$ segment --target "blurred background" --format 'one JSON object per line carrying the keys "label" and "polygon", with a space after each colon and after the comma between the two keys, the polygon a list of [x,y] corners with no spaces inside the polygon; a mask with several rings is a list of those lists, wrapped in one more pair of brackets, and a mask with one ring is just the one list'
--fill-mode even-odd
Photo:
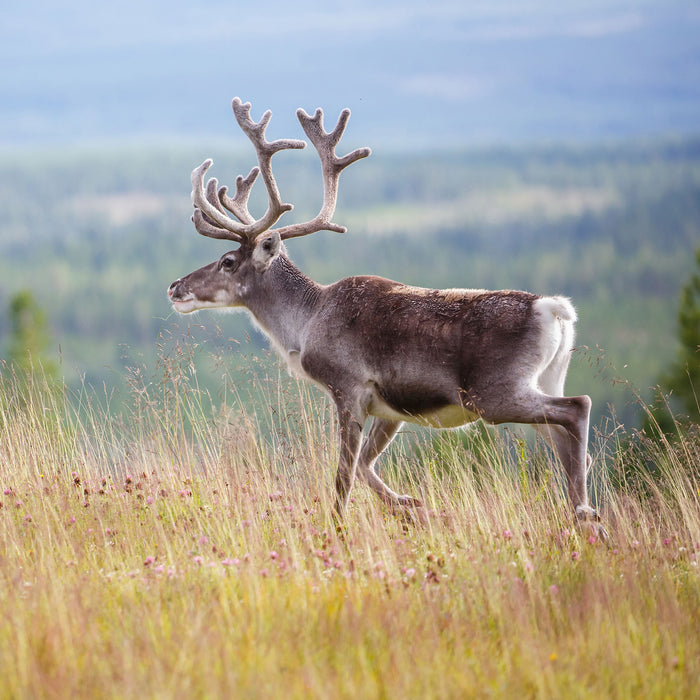
{"label": "blurred background", "polygon": [[[244,315],[174,316],[164,295],[170,281],[222,255],[227,245],[198,236],[190,222],[190,170],[209,156],[216,161],[211,173],[229,185],[254,164],[253,150],[234,122],[229,103],[235,95],[253,103],[252,117],[273,110],[268,138],[302,138],[294,110],[323,108],[330,127],[343,107],[353,111],[340,154],[367,144],[374,152],[342,175],[337,221],[350,227],[346,236],[325,232],[289,243],[289,256],[309,275],[324,283],[355,273],[374,273],[429,287],[523,288],[537,293],[572,295],[580,314],[578,345],[567,391],[590,393],[595,403],[594,422],[641,422],[637,396],[649,401],[657,384],[681,394],[669,378],[693,362],[693,309],[700,304],[699,262],[694,255],[700,243],[700,6],[690,0],[531,2],[347,2],[185,3],[181,1],[99,4],[76,1],[16,3],[3,9],[0,40],[0,355],[6,366],[43,364],[77,393],[88,384],[117,405],[135,373],[146,383],[157,380],[161,359],[187,344],[202,383],[215,392],[221,376],[267,345]],[[284,200],[296,204],[289,221],[314,214],[323,194],[313,149],[279,155],[275,166]],[[677,407],[692,414],[692,400]]]}

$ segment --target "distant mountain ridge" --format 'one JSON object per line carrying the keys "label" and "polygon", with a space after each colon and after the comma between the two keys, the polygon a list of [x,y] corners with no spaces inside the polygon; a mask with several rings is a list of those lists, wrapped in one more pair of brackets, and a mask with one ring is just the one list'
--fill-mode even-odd
{"label": "distant mountain ridge", "polygon": [[253,102],[256,117],[269,107],[275,114],[271,131],[282,136],[297,132],[294,109],[321,106],[333,117],[346,105],[354,111],[349,140],[386,148],[409,149],[483,143],[692,133],[700,128],[700,11],[691,0],[567,3],[556,7],[540,0],[522,5],[496,1],[479,8],[470,3],[398,1],[318,4],[270,0],[263,5],[215,1],[200,7],[178,0],[171,2],[100,4],[71,0],[64,3],[14,3],[3,9],[0,42],[0,144],[21,146],[132,141],[195,141],[242,138],[233,126],[229,105],[234,94]]}

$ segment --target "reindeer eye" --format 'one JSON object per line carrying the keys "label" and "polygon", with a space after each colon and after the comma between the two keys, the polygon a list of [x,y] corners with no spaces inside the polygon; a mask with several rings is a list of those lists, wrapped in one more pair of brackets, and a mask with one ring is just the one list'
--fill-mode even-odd
{"label": "reindeer eye", "polygon": [[236,266],[236,262],[234,258],[230,257],[225,257],[221,262],[221,268],[225,270],[233,270]]}

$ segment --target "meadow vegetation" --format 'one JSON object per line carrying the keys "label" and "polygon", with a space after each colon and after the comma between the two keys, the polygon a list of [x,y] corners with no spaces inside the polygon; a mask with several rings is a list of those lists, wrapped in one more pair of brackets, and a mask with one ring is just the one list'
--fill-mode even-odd
{"label": "meadow vegetation", "polygon": [[[225,160],[212,153],[143,149],[130,152],[6,154],[0,160],[0,309],[0,421],[0,698],[243,697],[247,698],[692,697],[700,674],[700,435],[692,405],[679,422],[647,406],[651,388],[675,359],[685,381],[689,337],[676,344],[679,291],[695,289],[693,256],[700,233],[700,140],[691,139],[425,154],[376,154],[344,180],[337,220],[352,227],[347,237],[322,234],[290,243],[290,255],[307,274],[324,283],[355,273],[375,273],[430,287],[519,288],[574,296],[580,319],[567,393],[589,393],[594,401],[591,495],[613,539],[609,547],[572,521],[559,464],[525,429],[436,432],[404,430],[379,465],[391,486],[421,498],[427,509],[417,521],[382,505],[363,484],[356,484],[346,521],[340,526],[331,518],[337,447],[334,411],[324,395],[282,374],[243,317],[179,319],[171,315],[164,293],[170,281],[224,253],[225,247],[195,235],[189,222],[189,171],[207,155],[215,155],[220,178],[248,169],[248,157]],[[306,165],[279,163],[280,187],[301,220],[314,208],[319,176],[311,159]],[[679,327],[696,331],[694,303],[680,306]]]}
{"label": "meadow vegetation", "polygon": [[679,431],[674,437],[651,441],[610,420],[590,444],[595,460],[592,494],[613,538],[610,548],[574,525],[565,498],[560,471],[544,447],[510,431],[405,433],[381,463],[392,485],[420,496],[427,505],[426,523],[418,524],[386,509],[363,484],[356,484],[346,522],[339,529],[330,516],[336,452],[332,406],[313,389],[285,377],[261,378],[252,361],[248,382],[223,381],[220,397],[200,388],[189,350],[181,348],[161,358],[157,378],[131,372],[129,415],[111,413],[87,388],[73,393],[37,371],[21,376],[4,367],[0,399],[0,697],[183,697],[425,698],[506,697],[692,697],[700,674],[700,436],[697,425]]}

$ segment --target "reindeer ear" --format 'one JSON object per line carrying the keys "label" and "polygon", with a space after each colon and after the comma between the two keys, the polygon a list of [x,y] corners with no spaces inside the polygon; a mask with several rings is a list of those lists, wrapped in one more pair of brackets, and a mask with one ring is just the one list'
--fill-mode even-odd
{"label": "reindeer ear", "polygon": [[279,253],[281,248],[281,238],[279,232],[275,231],[266,236],[261,236],[256,243],[252,256],[253,263],[256,269],[260,271],[266,270]]}

